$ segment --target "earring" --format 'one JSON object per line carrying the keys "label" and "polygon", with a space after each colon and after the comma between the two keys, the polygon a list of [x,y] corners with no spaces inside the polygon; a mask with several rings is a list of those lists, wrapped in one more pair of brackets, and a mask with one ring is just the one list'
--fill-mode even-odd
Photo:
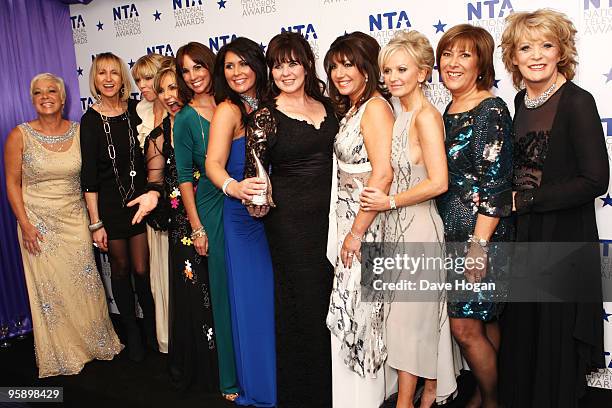
{"label": "earring", "polygon": [[481,73],[479,76],[478,74],[477,80],[479,80],[479,81],[483,79],[483,75]]}
{"label": "earring", "polygon": [[367,84],[368,80],[368,76],[365,76],[365,81]]}
{"label": "earring", "polygon": [[418,87],[421,88],[422,88],[422,83],[420,82],[418,82]]}

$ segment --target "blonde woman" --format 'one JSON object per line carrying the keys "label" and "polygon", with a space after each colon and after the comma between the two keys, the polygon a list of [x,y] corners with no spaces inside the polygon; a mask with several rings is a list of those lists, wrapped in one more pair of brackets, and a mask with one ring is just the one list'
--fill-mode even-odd
{"label": "blonde woman", "polygon": [[[155,312],[156,332],[159,351],[163,353],[168,353],[168,292],[169,288],[168,277],[168,240],[167,225],[149,221],[147,228],[147,234],[149,249],[151,285],[151,289],[155,303]],[[140,146],[144,147],[145,139],[150,132],[161,124],[167,113],[155,90],[154,83],[154,77],[163,65],[169,65],[174,63],[172,58],[153,53],[140,57],[133,66],[131,72],[135,82],[141,93],[141,100],[136,107],[137,114],[142,121],[137,127]]]}
{"label": "blonde woman", "polygon": [[97,101],[83,115],[81,121],[82,136],[81,145],[82,163],[81,182],[90,218],[93,241],[102,251],[108,251],[111,268],[111,280],[113,296],[127,334],[129,358],[135,361],[143,361],[145,353],[135,313],[135,302],[130,275],[133,271],[136,294],[143,313],[147,344],[150,348],[157,349],[155,336],[154,307],[149,276],[149,257],[145,223],[131,224],[137,209],[127,207],[127,203],[144,191],[146,179],[143,154],[137,139],[137,126],[140,121],[135,111],[137,102],[129,99],[131,89],[129,73],[124,62],[113,53],[101,53],[94,59],[90,72],[90,91]]}
{"label": "blonde woman", "polygon": [[9,133],[5,149],[7,196],[19,224],[19,237],[31,311],[39,377],[78,374],[86,363],[94,359],[110,360],[124,348],[119,342],[108,315],[105,293],[94,260],[85,205],[78,180],[81,164],[79,124],[62,118],[66,95],[63,79],[45,72],[32,78],[30,91],[37,118],[18,126]]}
{"label": "blonde woman", "polygon": [[503,322],[503,339],[500,354],[500,397],[505,407],[542,407],[571,408],[579,406],[579,402],[586,392],[586,375],[596,368],[603,367],[603,342],[601,276],[597,226],[595,221],[594,200],[605,193],[608,187],[609,167],[600,118],[592,95],[573,83],[577,62],[574,25],[564,14],[547,9],[514,13],[508,18],[501,45],[504,65],[512,75],[515,87],[522,90],[515,96],[513,202],[517,217],[517,240],[524,242],[580,242],[584,250],[567,259],[566,265],[576,265],[565,270],[555,269],[555,279],[573,291],[564,303],[508,303]]}
{"label": "blonde woman", "polygon": [[[397,103],[391,154],[394,178],[388,195],[376,187],[366,187],[361,195],[361,208],[366,211],[384,211],[386,216],[383,240],[387,245],[396,243],[394,253],[410,252],[414,246],[425,249],[430,256],[443,257],[444,229],[434,198],[448,190],[448,174],[444,143],[444,127],[440,113],[427,99],[423,91],[431,77],[435,58],[433,49],[426,37],[417,31],[401,31],[380,51],[379,62],[386,86]],[[453,344],[446,307],[446,292],[436,292],[421,298],[397,298],[391,304],[386,323],[388,356],[387,364],[399,372],[398,408],[412,407],[417,380],[420,376],[425,379],[424,392],[420,400],[420,408],[432,406],[436,400],[444,400],[457,389]],[[412,275],[411,280],[425,280],[432,283],[445,281],[444,271],[422,271]],[[414,243],[431,243],[424,246]]]}

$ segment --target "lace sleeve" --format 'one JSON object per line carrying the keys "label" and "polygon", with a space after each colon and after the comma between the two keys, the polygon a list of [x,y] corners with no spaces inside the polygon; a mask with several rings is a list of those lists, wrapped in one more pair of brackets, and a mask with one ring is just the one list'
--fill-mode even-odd
{"label": "lace sleeve", "polygon": [[246,129],[246,155],[244,177],[247,178],[257,176],[256,164],[253,152],[255,153],[263,165],[266,170],[269,166],[268,147],[268,140],[274,136],[276,132],[276,121],[272,113],[269,108],[265,107],[252,114]]}
{"label": "lace sleeve", "polygon": [[165,128],[169,126],[169,122],[167,125],[165,121],[162,125],[154,129],[147,137],[145,143],[145,149],[147,173],[147,190],[154,190],[159,192],[162,197],[164,196],[164,176],[165,158],[163,154],[163,147],[165,136]]}

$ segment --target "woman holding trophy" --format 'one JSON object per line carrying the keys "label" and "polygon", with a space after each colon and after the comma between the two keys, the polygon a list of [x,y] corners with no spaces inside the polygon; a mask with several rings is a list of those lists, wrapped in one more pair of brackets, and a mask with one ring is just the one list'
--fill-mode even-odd
{"label": "woman holding trophy", "polygon": [[[306,39],[298,33],[285,32],[275,36],[267,46],[266,60],[270,73],[271,100],[257,111],[246,129],[247,163],[244,177],[257,176],[254,155],[248,153],[254,150],[263,161],[263,167],[271,170],[272,197],[276,207],[270,209],[264,220],[273,263],[274,281],[278,403],[279,407],[297,407],[309,400],[309,407],[328,408],[331,404],[331,349],[329,333],[324,323],[327,313],[334,269],[325,256],[332,169],[332,151],[334,137],[338,130],[338,123],[329,100],[323,94],[326,85],[316,76],[314,55]],[[304,360],[313,363],[305,365]]]}
{"label": "woman holding trophy", "polygon": [[245,129],[251,113],[257,109],[266,87],[267,78],[265,58],[258,44],[246,38],[240,37],[221,48],[217,56],[213,75],[214,79],[215,98],[218,104],[211,123],[209,146],[205,162],[207,176],[226,195],[223,210],[226,261],[236,363],[240,394],[236,401],[237,405],[253,405],[259,407],[272,407],[276,405],[276,369],[275,365],[273,276],[270,256],[262,220],[251,217],[244,204],[249,204],[256,196],[260,204],[265,204],[270,192],[268,179],[263,171],[263,178],[253,177],[243,179],[246,153],[245,140]]}

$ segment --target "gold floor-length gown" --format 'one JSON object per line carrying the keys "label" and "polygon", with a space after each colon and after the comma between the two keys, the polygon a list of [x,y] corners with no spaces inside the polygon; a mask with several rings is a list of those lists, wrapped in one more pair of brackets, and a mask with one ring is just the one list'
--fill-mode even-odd
{"label": "gold floor-length gown", "polygon": [[66,140],[64,150],[56,153],[43,145],[44,137],[26,123],[19,126],[23,137],[22,191],[24,204],[29,221],[42,233],[41,253],[33,256],[24,248],[20,228],[18,232],[32,316],[36,357],[40,377],[78,374],[86,363],[94,359],[110,360],[123,349],[114,330],[108,314],[105,294],[93,256],[91,235],[87,228],[88,222],[85,205],[80,187],[80,173],[81,165],[79,127],[78,123],[72,123],[69,132],[72,142]]}

